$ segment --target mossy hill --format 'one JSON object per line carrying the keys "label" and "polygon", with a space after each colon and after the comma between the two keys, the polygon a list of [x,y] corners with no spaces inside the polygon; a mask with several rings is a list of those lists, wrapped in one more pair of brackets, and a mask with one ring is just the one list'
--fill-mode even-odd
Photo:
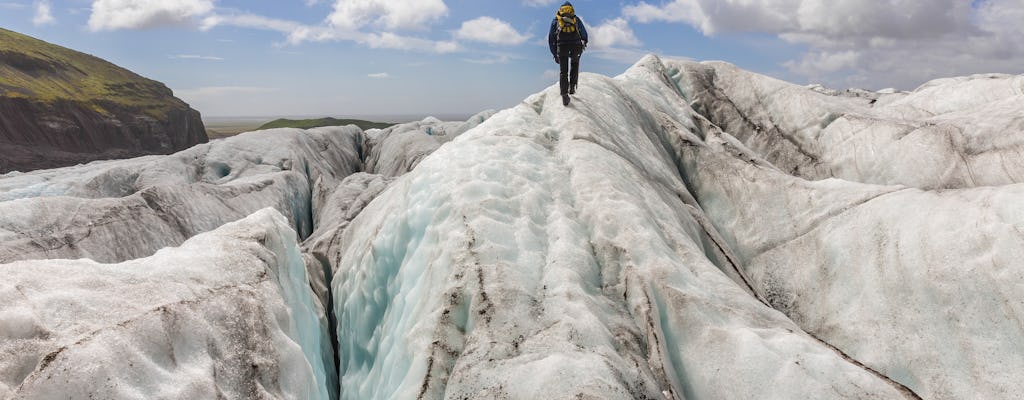
{"label": "mossy hill", "polygon": [[184,103],[173,97],[173,92],[160,82],[148,79],[96,57],[49,43],[11,31],[0,28],[0,96],[11,98],[26,98],[34,101],[51,102],[62,100],[89,103],[96,111],[105,112],[108,104],[137,108],[156,118],[164,117],[168,109],[179,107]]}
{"label": "mossy hill", "polygon": [[168,154],[208,141],[199,113],[174,96],[171,90],[162,83],[146,78],[99,58],[0,28],[0,173],[15,170],[25,171],[43,168],[50,168],[103,159],[132,157],[147,154]]}
{"label": "mossy hill", "polygon": [[386,123],[376,122],[354,119],[339,119],[329,117],[325,118],[296,120],[288,119],[279,119],[266,123],[257,129],[260,130],[278,128],[295,128],[306,129],[329,126],[338,126],[355,125],[364,130],[373,129],[385,129],[396,124],[393,123]]}

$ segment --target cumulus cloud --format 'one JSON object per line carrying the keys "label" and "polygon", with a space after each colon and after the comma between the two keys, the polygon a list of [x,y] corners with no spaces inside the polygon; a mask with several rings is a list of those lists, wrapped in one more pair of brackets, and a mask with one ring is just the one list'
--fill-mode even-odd
{"label": "cumulus cloud", "polygon": [[477,58],[471,58],[463,59],[463,61],[474,64],[488,65],[501,64],[507,64],[512,60],[512,56],[505,54],[500,54],[489,57]]}
{"label": "cumulus cloud", "polygon": [[645,2],[623,7],[623,16],[638,23],[669,22],[688,24],[706,35],[749,32],[773,34],[785,41],[808,47],[807,51],[797,59],[784,64],[794,74],[833,85],[897,86],[907,88],[934,77],[996,71],[1020,71],[1024,61],[1024,28],[1020,22],[1024,16],[1024,0],[937,0],[925,1],[903,0],[849,0],[840,2],[827,0],[673,0],[655,5]]}
{"label": "cumulus cloud", "polygon": [[635,35],[627,20],[623,18],[618,18],[604,21],[599,25],[588,28],[589,37],[588,52],[592,52],[595,57],[626,64],[632,64],[644,56],[647,52],[640,49],[642,43]]}
{"label": "cumulus cloud", "polygon": [[650,22],[659,21],[688,23],[709,35],[734,32],[800,33],[834,39],[854,37],[898,37],[905,38],[924,37],[969,31],[971,26],[970,16],[971,4],[962,0],[934,0],[926,2],[906,0],[849,0],[840,2],[828,0],[769,0],[754,2],[746,0],[676,0],[657,6],[644,2],[623,8],[624,15],[639,22]]}
{"label": "cumulus cloud", "polygon": [[588,32],[590,39],[589,45],[596,49],[604,49],[622,46],[633,47],[637,47],[642,45],[640,41],[635,35],[627,20],[622,18],[618,18],[613,20],[605,21],[600,25],[590,28]]}
{"label": "cumulus cloud", "polygon": [[179,54],[170,56],[171,59],[190,59],[203,60],[220,61],[224,60],[224,58],[213,56],[207,56],[188,54]]}
{"label": "cumulus cloud", "polygon": [[333,27],[344,30],[355,30],[368,26],[372,28],[384,28],[374,30],[423,30],[428,25],[448,15],[448,9],[443,0],[339,0],[335,2],[333,11],[327,19]]}
{"label": "cumulus cloud", "polygon": [[[304,42],[349,41],[360,43],[371,48],[419,51],[437,53],[451,53],[459,50],[458,43],[448,40],[433,40],[398,34],[397,30],[414,30],[421,29],[447,15],[448,10],[443,0],[335,0],[333,11],[323,25],[309,25],[297,22],[230,10],[216,8],[213,0],[93,0],[92,14],[89,20],[89,28],[94,31],[149,28],[162,26],[191,25],[203,30],[211,30],[218,27],[227,26],[274,31],[284,33],[287,44],[300,44]],[[308,1],[307,5],[314,5],[317,1]]]}
{"label": "cumulus cloud", "polygon": [[51,6],[49,0],[37,0],[35,3],[35,13],[32,21],[33,25],[38,26],[54,24],[56,21],[51,12]]}
{"label": "cumulus cloud", "polygon": [[284,33],[290,33],[301,28],[302,24],[292,21],[269,18],[252,14],[229,14],[225,15],[213,14],[203,18],[199,28],[206,30],[212,29],[218,26],[229,26],[276,31]]}
{"label": "cumulus cloud", "polygon": [[325,25],[315,26],[297,24],[292,26],[282,21],[271,24],[263,22],[264,28],[278,30],[287,33],[287,42],[292,45],[307,42],[348,41],[359,43],[371,48],[427,52],[443,54],[458,51],[459,47],[455,41],[434,40],[405,35],[396,32],[403,30],[421,30],[447,15],[448,9],[443,0],[336,0],[332,13],[328,17]]}
{"label": "cumulus cloud", "polygon": [[188,24],[194,22],[196,18],[209,13],[215,8],[212,0],[95,0],[92,5],[92,12],[88,22],[89,29],[96,31],[128,29],[139,29]]}
{"label": "cumulus cloud", "polygon": [[28,5],[23,3],[17,2],[0,2],[0,8],[5,9],[24,9],[28,7]]}
{"label": "cumulus cloud", "polygon": [[529,37],[519,32],[508,23],[499,19],[485,16],[468,21],[463,22],[460,29],[455,32],[455,37],[459,39],[499,45],[518,45],[527,41]]}
{"label": "cumulus cloud", "polygon": [[391,32],[382,32],[378,33],[341,30],[331,27],[318,27],[302,26],[289,33],[287,41],[291,44],[298,44],[306,42],[351,41],[376,49],[385,49],[402,50],[442,54],[455,52],[459,50],[458,43],[451,41],[438,41],[402,35]]}
{"label": "cumulus cloud", "polygon": [[382,33],[373,33],[356,35],[353,40],[373,48],[422,51],[437,53],[441,54],[456,52],[459,48],[457,43],[449,41],[437,41],[413,37],[405,36],[389,32]]}

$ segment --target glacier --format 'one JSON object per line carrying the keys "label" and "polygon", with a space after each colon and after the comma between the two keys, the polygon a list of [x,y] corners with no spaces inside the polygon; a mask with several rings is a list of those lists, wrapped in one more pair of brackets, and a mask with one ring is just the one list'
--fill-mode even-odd
{"label": "glacier", "polygon": [[0,310],[0,355],[0,396],[7,398],[71,399],[108,398],[328,398],[332,387],[326,379],[334,358],[324,359],[325,334],[317,333],[328,326],[320,324],[293,229],[279,212],[267,208],[214,231],[193,237],[179,247],[163,249],[151,256],[116,264],[103,264],[90,260],[40,260],[20,261],[0,266],[5,279],[0,288],[4,306]]}
{"label": "glacier", "polygon": [[507,110],[482,112],[461,123],[428,119],[378,131],[346,127],[251,132],[177,153],[0,176],[0,394],[0,398],[175,398],[186,397],[360,399],[569,398],[736,399],[763,398],[1010,399],[1024,389],[1024,248],[1024,117],[1024,76],[989,74],[935,80],[911,92],[847,90],[789,84],[720,62],[695,62],[647,56],[616,78],[584,73],[572,105],[564,108],[554,86]]}

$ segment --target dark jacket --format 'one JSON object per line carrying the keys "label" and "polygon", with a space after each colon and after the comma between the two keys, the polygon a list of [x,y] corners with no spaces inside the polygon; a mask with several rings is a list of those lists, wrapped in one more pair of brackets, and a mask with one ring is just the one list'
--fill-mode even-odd
{"label": "dark jacket", "polygon": [[558,24],[558,19],[554,18],[552,21],[548,37],[549,47],[553,56],[557,56],[557,46],[560,44],[579,43],[583,42],[584,46],[588,41],[588,35],[583,20],[578,16],[576,16],[577,22],[577,32],[569,34],[564,37],[559,37],[560,30]]}

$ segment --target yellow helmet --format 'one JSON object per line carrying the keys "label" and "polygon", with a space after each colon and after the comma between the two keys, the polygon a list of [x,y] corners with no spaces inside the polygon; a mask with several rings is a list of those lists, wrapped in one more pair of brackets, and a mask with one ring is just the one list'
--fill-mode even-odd
{"label": "yellow helmet", "polygon": [[573,6],[569,4],[566,4],[561,6],[558,12],[559,15],[568,16],[574,15],[574,10]]}

